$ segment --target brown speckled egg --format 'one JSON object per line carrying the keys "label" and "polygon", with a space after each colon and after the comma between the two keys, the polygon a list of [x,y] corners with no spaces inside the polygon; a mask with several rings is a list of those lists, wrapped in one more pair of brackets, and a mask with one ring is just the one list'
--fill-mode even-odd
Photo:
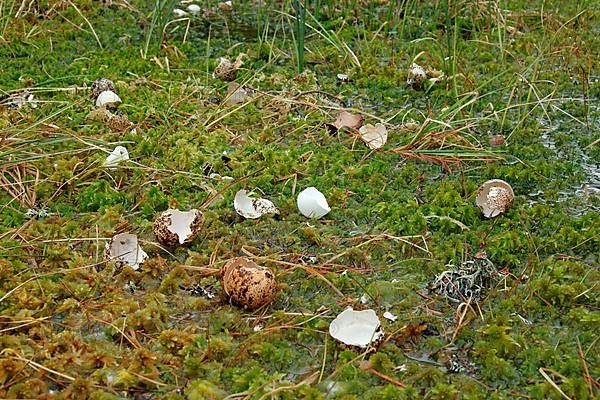
{"label": "brown speckled egg", "polygon": [[237,303],[247,308],[255,309],[262,306],[272,301],[276,295],[277,289],[277,284],[274,273],[268,268],[261,266],[246,258],[242,257],[230,259],[222,268],[220,273],[222,286],[227,295]]}
{"label": "brown speckled egg", "polygon": [[155,220],[153,224],[153,232],[158,241],[162,244],[168,247],[174,247],[192,242],[197,236],[202,226],[203,216],[201,212],[195,209],[186,212],[174,209],[168,209],[160,214]]}
{"label": "brown speckled egg", "polygon": [[100,78],[92,83],[91,90],[92,88],[91,97],[96,100],[100,93],[106,91],[111,91],[116,93],[115,85],[112,81],[106,78]]}

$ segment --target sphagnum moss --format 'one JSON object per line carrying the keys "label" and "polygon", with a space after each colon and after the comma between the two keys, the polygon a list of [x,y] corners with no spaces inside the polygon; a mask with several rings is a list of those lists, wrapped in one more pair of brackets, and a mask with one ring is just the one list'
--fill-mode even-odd
{"label": "sphagnum moss", "polygon": [[[211,0],[204,15],[168,24],[142,59],[154,2],[142,1],[137,4],[51,1],[22,10],[17,17],[3,3],[0,20],[1,96],[28,89],[38,107],[0,108],[0,323],[0,398],[190,398],[359,398],[363,399],[432,398],[593,398],[598,396],[598,274],[599,244],[597,181],[590,166],[597,162],[598,82],[595,55],[600,47],[593,22],[599,17],[597,9],[562,0],[549,8],[518,1],[494,10],[474,2],[409,2],[397,10],[377,1],[362,9],[352,2],[323,2],[307,16],[304,75],[297,76],[288,19],[262,8],[259,25],[253,1],[224,12]],[[179,267],[183,264],[217,268],[236,256],[253,257],[276,272],[282,287],[271,304],[253,312],[230,305],[215,277]],[[397,314],[397,321],[382,320],[387,338],[374,355],[343,348],[327,336],[329,321],[347,306]],[[470,261],[483,250],[497,271],[478,299],[466,299],[458,306],[430,288],[443,271]],[[163,249],[153,241],[152,220],[169,208],[202,209],[206,220],[201,234],[186,248]],[[91,84],[100,77],[110,78],[123,101],[121,108],[136,129],[132,132],[86,118],[94,106],[89,97]],[[138,272],[101,261],[105,240],[125,231],[136,233],[151,257]],[[365,123],[387,122],[388,144],[372,153],[350,128],[331,134],[326,127],[341,109],[362,114]],[[475,204],[476,188],[490,178],[509,181],[516,195],[512,208],[494,220],[484,219]],[[225,105],[225,86],[211,75],[219,57],[235,58],[240,53],[249,54],[235,81],[254,91],[251,103]],[[265,194],[280,210],[280,216],[252,221],[239,218],[231,204],[239,188]],[[300,190],[313,185],[326,194],[332,211],[321,220],[309,222],[296,211],[295,199]],[[417,90],[406,85],[407,71],[413,61],[443,71],[446,78]],[[99,167],[108,148],[127,146],[131,161],[115,171]],[[489,150],[488,139],[495,134],[505,137],[496,160],[472,161]],[[340,84],[336,74],[347,73],[353,81]],[[465,142],[476,156],[466,159]],[[234,177],[233,184],[210,174]]]}

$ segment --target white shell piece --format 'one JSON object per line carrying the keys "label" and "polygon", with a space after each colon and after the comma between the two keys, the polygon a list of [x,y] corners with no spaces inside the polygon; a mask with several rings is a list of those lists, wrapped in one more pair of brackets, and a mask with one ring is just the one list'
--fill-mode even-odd
{"label": "white shell piece", "polygon": [[330,335],[335,339],[345,344],[364,348],[372,342],[377,340],[383,336],[383,331],[379,330],[380,325],[380,321],[374,310],[370,309],[361,311],[355,311],[350,307],[345,310],[341,313],[330,323],[329,330]]}
{"label": "white shell piece", "polygon": [[108,90],[104,91],[99,94],[97,99],[96,100],[96,107],[112,107],[117,106],[120,102],[121,104],[121,100],[117,94],[112,91]]}
{"label": "white shell piece", "polygon": [[242,189],[237,192],[234,201],[234,207],[237,213],[243,217],[249,219],[255,219],[259,218],[264,214],[275,214],[279,212],[278,210],[272,202],[266,199],[260,198],[253,198],[249,197],[246,191]]}
{"label": "white shell piece", "polygon": [[385,311],[387,312],[384,312],[383,317],[391,321],[393,321],[397,320],[398,317],[390,312],[389,311]]}
{"label": "white shell piece", "polygon": [[369,124],[363,125],[359,130],[361,137],[368,147],[372,149],[376,149],[380,148],[387,142],[388,134],[386,127],[383,124],[379,123],[375,125]]}
{"label": "white shell piece", "polygon": [[112,167],[116,166],[119,162],[124,161],[129,159],[129,155],[127,149],[123,146],[117,146],[107,157],[103,165],[107,167]]}
{"label": "white shell piece", "polygon": [[201,9],[198,5],[194,4],[190,4],[187,8],[188,11],[193,15],[197,15],[201,10]]}
{"label": "white shell piece", "polygon": [[186,16],[187,14],[187,12],[183,10],[176,8],[174,8],[172,13],[176,18],[180,18]]}
{"label": "white shell piece", "polygon": [[136,234],[122,233],[114,236],[110,241],[108,253],[111,259],[125,263],[135,270],[139,269],[139,266],[149,257],[139,245]]}
{"label": "white shell piece", "polygon": [[186,240],[192,233],[191,225],[194,221],[198,214],[198,210],[194,209],[186,212],[174,209],[170,209],[166,211],[170,213],[170,223],[168,227],[168,230],[178,235],[180,245],[183,244]]}
{"label": "white shell piece", "polygon": [[309,218],[321,218],[331,211],[331,210],[324,195],[314,187],[308,187],[299,194],[297,198],[297,205],[300,212],[305,216]]}

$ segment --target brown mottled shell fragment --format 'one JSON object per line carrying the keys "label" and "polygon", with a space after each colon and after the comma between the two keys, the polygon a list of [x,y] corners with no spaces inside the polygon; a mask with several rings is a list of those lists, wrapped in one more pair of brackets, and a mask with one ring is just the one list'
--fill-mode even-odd
{"label": "brown mottled shell fragment", "polygon": [[116,93],[115,85],[112,81],[106,78],[100,78],[92,83],[91,90],[92,88],[91,97],[96,100],[100,93],[106,91],[111,91]]}
{"label": "brown mottled shell fragment", "polygon": [[223,266],[220,273],[222,286],[227,295],[235,302],[247,308],[254,309],[262,306],[270,302],[274,299],[277,292],[277,284],[274,273],[267,267],[261,266],[246,258],[242,257],[238,257],[230,260]]}
{"label": "brown mottled shell fragment", "polygon": [[244,53],[240,53],[233,62],[229,59],[225,57],[220,57],[219,62],[215,69],[213,73],[213,78],[217,78],[226,81],[232,81],[236,79],[237,73],[243,64],[243,60],[248,56]]}
{"label": "brown mottled shell fragment", "polygon": [[203,220],[203,214],[199,211],[195,209],[185,212],[173,209],[168,209],[160,214],[155,220],[153,224],[153,232],[158,241],[165,246],[170,247],[187,244],[193,241],[197,236],[202,226]]}

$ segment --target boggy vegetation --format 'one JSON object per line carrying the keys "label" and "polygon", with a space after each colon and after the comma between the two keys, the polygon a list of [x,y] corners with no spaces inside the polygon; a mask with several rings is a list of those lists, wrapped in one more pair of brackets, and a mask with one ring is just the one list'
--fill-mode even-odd
{"label": "boggy vegetation", "polygon": [[[0,111],[0,398],[93,399],[363,399],[596,398],[600,392],[598,347],[599,305],[598,95],[599,11],[594,2],[406,1],[307,1],[305,14],[297,2],[233,2],[233,8],[207,0],[195,15],[171,1],[8,1],[0,2],[0,87],[3,105]],[[252,312],[229,303],[215,274],[204,273],[240,255],[275,270],[280,288],[274,301]],[[329,321],[348,306],[393,312],[397,320],[382,319],[384,340],[366,349],[346,348],[328,336]],[[190,245],[163,249],[152,235],[152,220],[167,208],[202,209],[205,225]],[[517,197],[505,215],[484,219],[474,201],[479,185],[490,178],[509,181]],[[105,242],[119,232],[135,232],[149,257],[137,271],[103,260]],[[464,265],[479,265],[484,258],[486,270],[476,297],[465,299],[466,290],[433,290],[437,278]],[[362,116],[365,123],[384,123],[389,134],[386,145],[374,151],[363,144],[356,129],[331,127],[341,109]],[[280,214],[246,221],[232,207],[237,190],[255,191],[278,206]],[[332,211],[320,220],[308,220],[296,210],[296,194],[313,185],[326,196]],[[98,113],[90,96],[92,82],[101,77],[112,79],[123,104],[108,113]],[[212,74],[221,57],[235,58],[247,54],[234,78],[248,94],[227,101],[228,84]],[[128,148],[130,159],[113,168],[102,167],[106,157],[118,144]],[[408,71],[413,62],[436,73],[408,86]]]}

